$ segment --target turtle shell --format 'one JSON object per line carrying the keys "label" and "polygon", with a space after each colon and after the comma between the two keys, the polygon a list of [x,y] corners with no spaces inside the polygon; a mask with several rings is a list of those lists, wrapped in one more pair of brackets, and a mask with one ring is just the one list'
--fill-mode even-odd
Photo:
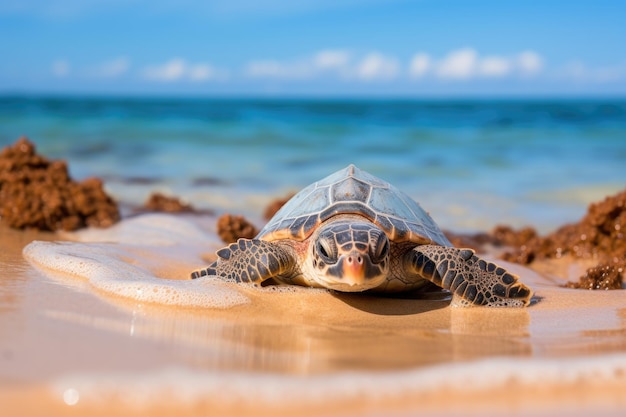
{"label": "turtle shell", "polygon": [[291,239],[299,241],[307,239],[320,224],[338,214],[353,214],[360,215],[370,220],[384,230],[392,242],[413,242],[417,244],[437,244],[450,247],[451,244],[430,216],[410,197],[390,184],[351,165],[303,189],[288,201],[275,215],[260,232],[257,238],[269,241],[283,239]]}

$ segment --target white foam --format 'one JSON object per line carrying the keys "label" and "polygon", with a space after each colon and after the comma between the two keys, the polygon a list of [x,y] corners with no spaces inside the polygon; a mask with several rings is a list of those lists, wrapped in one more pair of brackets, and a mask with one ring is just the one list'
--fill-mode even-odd
{"label": "white foam", "polygon": [[[172,216],[141,216],[123,222],[113,228],[106,230],[90,229],[74,235],[81,240],[89,239],[95,241],[89,243],[67,242],[47,242],[35,241],[24,247],[23,254],[28,261],[52,277],[67,276],[81,278],[97,289],[108,294],[132,299],[141,302],[191,307],[227,308],[249,302],[248,298],[233,286],[219,279],[209,277],[193,280],[188,279],[188,274],[193,268],[190,263],[188,271],[183,268],[184,275],[177,279],[157,278],[156,270],[165,268],[170,264],[197,262],[200,258],[200,242],[210,241],[210,237],[200,231],[190,223]],[[127,243],[100,243],[104,241],[121,242]]]}
{"label": "white foam", "polygon": [[513,384],[518,388],[552,385],[565,386],[591,381],[595,384],[608,383],[626,383],[626,354],[580,358],[546,359],[523,359],[497,358],[465,363],[446,364],[403,371],[377,372],[348,372],[307,376],[191,370],[182,368],[169,368],[141,373],[78,374],[66,376],[53,381],[52,388],[56,396],[61,398],[70,390],[77,393],[83,401],[95,404],[116,400],[135,407],[154,407],[165,402],[189,405],[209,399],[218,403],[235,404],[279,405],[284,406],[320,403],[331,404],[335,401],[383,401],[401,397],[453,390],[468,392],[487,390]]}

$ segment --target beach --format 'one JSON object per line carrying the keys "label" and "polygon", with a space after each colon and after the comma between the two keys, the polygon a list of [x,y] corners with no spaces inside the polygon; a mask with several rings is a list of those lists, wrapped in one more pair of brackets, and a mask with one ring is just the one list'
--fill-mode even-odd
{"label": "beach", "polygon": [[[626,368],[623,291],[592,292],[561,288],[564,278],[541,274],[512,264],[507,266],[535,290],[538,301],[526,309],[451,308],[449,298],[436,293],[420,297],[390,298],[351,294],[340,295],[313,289],[271,290],[233,287],[230,283],[212,307],[196,306],[176,281],[197,266],[204,248],[192,248],[184,231],[193,220],[167,215],[148,215],[124,221],[105,232],[76,233],[73,241],[49,254],[25,253],[31,264],[24,260],[20,248],[34,239],[57,239],[56,235],[3,230],[3,273],[12,278],[3,282],[2,393],[4,408],[27,415],[117,414],[122,415],[168,415],[169,410],[195,415],[217,412],[235,415],[324,414],[347,415],[379,413],[457,415],[517,413],[543,415],[564,411],[576,415],[595,413],[618,416],[624,406],[623,388]],[[124,263],[168,284],[143,301],[92,281]],[[62,260],[54,270],[37,262],[48,256]],[[576,263],[566,261],[561,270],[577,276]],[[207,229],[205,241],[219,244]],[[114,279],[124,283],[123,270]],[[210,288],[204,296],[210,299],[215,290]],[[124,238],[132,230],[134,242]],[[171,227],[180,232],[172,237]]]}
{"label": "beach", "polygon": [[[51,157],[67,159],[73,177],[99,176],[121,207],[122,220],[111,227],[52,232],[0,228],[0,403],[14,415],[242,415],[555,415],[621,415],[626,407],[626,310],[623,290],[593,291],[563,287],[569,281],[574,281],[598,261],[567,256],[533,262],[530,267],[501,261],[499,248],[486,248],[486,257],[508,268],[536,293],[528,308],[465,308],[452,306],[449,295],[439,292],[395,297],[339,293],[299,287],[251,287],[216,281],[190,282],[189,273],[208,264],[222,245],[215,226],[220,213],[243,213],[260,228],[263,208],[271,201],[341,168],[350,159],[395,184],[418,200],[444,229],[462,233],[489,231],[495,224],[532,225],[544,234],[583,217],[588,204],[624,189],[623,103],[498,104],[348,103],[337,105],[310,103],[129,103],[106,100],[92,103],[99,111],[84,115],[82,102],[5,101],[0,113],[7,121],[1,139],[31,126],[42,139],[40,150]],[[205,211],[194,214],[139,213],[135,208],[154,190],[176,195]],[[145,116],[162,112],[165,105],[169,120]],[[589,164],[590,155],[604,157],[602,164]],[[320,152],[310,141],[328,139]],[[571,139],[582,149],[571,149]],[[340,152],[328,152],[332,143]]]}

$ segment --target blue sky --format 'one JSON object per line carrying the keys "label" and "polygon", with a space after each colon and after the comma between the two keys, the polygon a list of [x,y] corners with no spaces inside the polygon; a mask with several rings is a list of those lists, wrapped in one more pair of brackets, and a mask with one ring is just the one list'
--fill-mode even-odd
{"label": "blue sky", "polygon": [[483,96],[569,96],[626,95],[626,2],[601,0],[588,1],[456,0],[240,0],[218,1],[173,0],[5,0],[0,5],[0,93],[142,94],[209,95],[296,95]]}

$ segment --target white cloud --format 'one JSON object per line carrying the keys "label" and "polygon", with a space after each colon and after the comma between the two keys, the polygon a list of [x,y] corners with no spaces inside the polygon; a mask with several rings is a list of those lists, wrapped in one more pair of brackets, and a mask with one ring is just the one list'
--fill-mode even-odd
{"label": "white cloud", "polygon": [[389,80],[394,78],[398,75],[399,69],[399,65],[396,59],[381,54],[376,52],[373,52],[364,57],[357,65],[355,69],[355,74],[359,79],[367,81],[376,80]]}
{"label": "white cloud", "polygon": [[217,80],[226,78],[226,73],[217,69],[210,65],[205,63],[195,64],[189,64],[184,59],[178,58],[174,58],[161,65],[155,65],[146,67],[142,72],[143,77],[148,80],[164,82],[173,82],[185,80],[195,82],[199,82],[211,80]]}
{"label": "white cloud", "polygon": [[282,66],[279,61],[269,60],[255,60],[247,64],[245,71],[247,75],[254,78],[259,77],[279,77],[283,74]]}
{"label": "white cloud", "polygon": [[[395,57],[378,52],[372,52],[359,56],[345,50],[325,49],[302,59],[285,61],[270,59],[252,61],[245,67],[244,74],[251,78],[263,78],[281,80],[301,81],[333,76],[341,79],[366,82],[396,80],[401,74],[401,64]],[[543,70],[543,58],[537,53],[530,50],[511,55],[494,55],[482,56],[473,48],[464,48],[451,51],[439,60],[424,52],[416,53],[408,63],[408,76],[414,79],[431,77],[442,80],[467,81],[474,79],[490,79],[516,76],[521,77],[536,75]]]}
{"label": "white cloud", "polygon": [[205,81],[213,79],[217,79],[219,77],[218,73],[211,65],[207,64],[197,64],[188,67],[187,71],[188,77],[191,81]]}
{"label": "white cloud", "polygon": [[579,61],[575,61],[566,65],[564,69],[558,72],[559,77],[582,83],[586,82],[597,83],[608,83],[626,80],[626,63],[618,64],[613,66],[599,67],[592,68]]}
{"label": "white cloud", "polygon": [[323,50],[315,54],[313,58],[313,63],[315,67],[321,70],[343,70],[347,67],[350,62],[351,56],[349,52],[342,50]]}
{"label": "white cloud", "polygon": [[104,78],[112,78],[117,77],[122,75],[128,71],[130,67],[130,60],[125,57],[119,57],[107,62],[106,62],[95,68],[95,70],[91,72],[94,76]]}
{"label": "white cloud", "polygon": [[502,77],[510,74],[512,70],[513,66],[512,61],[508,59],[503,57],[494,56],[486,57],[479,61],[477,70],[480,75],[487,77]]}
{"label": "white cloud", "polygon": [[400,65],[396,59],[377,52],[372,52],[357,60],[353,58],[353,54],[344,50],[326,49],[299,60],[286,61],[272,60],[258,60],[250,62],[246,67],[244,72],[248,76],[254,78],[268,78],[288,80],[302,80],[326,77],[338,77],[344,79],[349,79],[365,81],[388,80],[395,78],[399,73]]}
{"label": "white cloud", "polygon": [[313,69],[311,66],[304,62],[299,62],[285,63],[275,60],[257,60],[249,63],[245,71],[247,75],[253,78],[267,78],[290,79],[303,79],[308,78],[312,75]]}
{"label": "white cloud", "polygon": [[180,58],[175,58],[161,65],[150,66],[144,69],[143,74],[146,79],[160,81],[177,81],[184,77],[186,69],[186,62]]}
{"label": "white cloud", "polygon": [[542,70],[543,66],[543,60],[540,55],[533,51],[525,51],[517,55],[517,64],[520,71],[525,75],[529,75],[537,73]]}
{"label": "white cloud", "polygon": [[419,53],[414,56],[409,65],[409,75],[414,78],[420,78],[431,76],[443,80],[465,81],[478,78],[500,78],[514,76],[530,76],[539,73],[543,68],[543,59],[539,54],[533,51],[525,51],[516,55],[498,56],[500,55],[481,56],[474,48],[463,48],[450,52],[441,59],[435,60],[425,53]]}
{"label": "white cloud", "polygon": [[431,70],[432,66],[432,60],[428,54],[422,53],[417,53],[412,59],[410,65],[409,72],[412,77],[418,78],[423,76]]}
{"label": "white cloud", "polygon": [[269,79],[279,81],[308,82],[312,85],[318,81],[361,83],[392,80],[404,82],[410,79],[418,80],[466,82],[491,79],[520,80],[536,76],[546,80],[592,85],[599,84],[621,83],[626,81],[626,61],[604,66],[591,66],[577,60],[559,68],[547,67],[542,56],[533,50],[525,50],[516,53],[497,55],[482,55],[475,49],[469,47],[450,51],[440,57],[424,52],[416,53],[405,63],[386,53],[374,51],[364,54],[342,49],[323,49],[298,59],[286,60],[265,59],[250,62],[243,68],[219,68],[205,62],[190,62],[181,58],[174,58],[156,65],[147,66],[136,70],[128,57],[122,56],[90,66],[78,67],[63,57],[51,62],[48,73],[57,78],[76,78],[89,79],[121,77],[133,70],[133,74],[147,80],[166,83],[181,82],[198,83],[212,81],[243,81],[247,79]]}
{"label": "white cloud", "polygon": [[59,77],[64,77],[70,74],[70,65],[68,61],[61,59],[52,63],[52,67],[51,69],[54,76]]}
{"label": "white cloud", "polygon": [[437,76],[444,79],[467,79],[472,77],[476,71],[477,61],[477,53],[474,49],[466,48],[450,52],[442,61],[437,64],[435,71]]}
{"label": "white cloud", "polygon": [[620,65],[620,66],[596,68],[594,71],[594,77],[595,81],[600,83],[613,82],[622,80],[626,79],[626,65]]}
{"label": "white cloud", "polygon": [[336,75],[345,75],[349,67],[351,57],[348,51],[328,49],[322,50],[310,56],[301,59],[289,61],[281,61],[272,59],[268,59],[251,61],[247,66],[245,70],[246,75],[253,78],[269,78],[295,80],[311,79],[324,74],[334,73]]}

